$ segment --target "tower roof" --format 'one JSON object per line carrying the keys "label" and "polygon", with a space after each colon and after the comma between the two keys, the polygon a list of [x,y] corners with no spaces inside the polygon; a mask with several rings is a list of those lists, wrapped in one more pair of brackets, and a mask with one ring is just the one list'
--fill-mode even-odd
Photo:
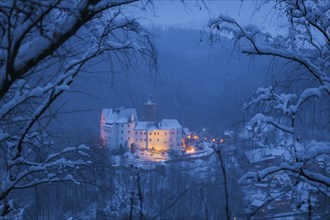
{"label": "tower roof", "polygon": [[144,103],[144,105],[155,105],[157,103],[152,102],[150,98],[149,98],[147,102]]}

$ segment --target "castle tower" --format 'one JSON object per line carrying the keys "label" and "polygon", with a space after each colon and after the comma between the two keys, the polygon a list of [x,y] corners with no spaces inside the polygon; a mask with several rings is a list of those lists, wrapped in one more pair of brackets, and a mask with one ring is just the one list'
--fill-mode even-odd
{"label": "castle tower", "polygon": [[156,103],[153,103],[150,99],[149,97],[149,99],[145,104],[144,102],[143,116],[143,120],[146,121],[154,121],[158,120],[156,118]]}

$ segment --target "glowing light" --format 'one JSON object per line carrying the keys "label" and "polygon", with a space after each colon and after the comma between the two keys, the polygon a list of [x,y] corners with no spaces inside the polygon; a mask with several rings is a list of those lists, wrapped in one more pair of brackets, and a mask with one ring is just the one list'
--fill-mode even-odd
{"label": "glowing light", "polygon": [[195,140],[198,140],[199,137],[196,135],[194,137]]}
{"label": "glowing light", "polygon": [[186,137],[189,139],[192,137],[189,135]]}
{"label": "glowing light", "polygon": [[220,142],[221,143],[225,142],[224,141],[221,137]]}
{"label": "glowing light", "polygon": [[212,142],[216,142],[216,138],[215,140],[213,137]]}
{"label": "glowing light", "polygon": [[186,149],[186,153],[190,154],[195,152],[195,149],[193,147],[189,147]]}

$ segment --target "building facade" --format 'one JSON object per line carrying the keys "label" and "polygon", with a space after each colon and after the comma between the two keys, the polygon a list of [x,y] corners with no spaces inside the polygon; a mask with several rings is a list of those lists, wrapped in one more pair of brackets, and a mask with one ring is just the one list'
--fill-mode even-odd
{"label": "building facade", "polygon": [[182,128],[178,121],[174,119],[164,119],[158,122],[156,121],[139,121],[136,112],[134,108],[120,108],[118,109],[103,109],[101,119],[101,124],[100,133],[103,146],[107,146],[113,151],[117,151],[121,149],[129,150],[133,148],[137,148],[141,150],[147,150],[151,149],[159,151],[162,150],[181,150],[182,134]]}

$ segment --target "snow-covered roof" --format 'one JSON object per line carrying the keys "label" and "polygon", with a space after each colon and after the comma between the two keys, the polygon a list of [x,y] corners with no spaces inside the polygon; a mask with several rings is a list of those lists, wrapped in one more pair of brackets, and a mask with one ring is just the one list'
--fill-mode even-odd
{"label": "snow-covered roof", "polygon": [[274,156],[268,153],[270,152],[265,149],[266,148],[260,148],[258,149],[247,151],[244,152],[246,156],[251,163],[254,163],[271,159],[274,159]]}
{"label": "snow-covered roof", "polygon": [[155,103],[153,103],[149,98],[148,101],[145,103],[143,104],[148,105],[155,105]]}
{"label": "snow-covered roof", "polygon": [[159,127],[158,122],[152,122],[144,121],[140,121],[136,124],[135,129],[136,130],[159,130]]}
{"label": "snow-covered roof", "polygon": [[287,161],[288,160],[291,158],[291,155],[289,150],[283,147],[276,147],[272,148],[259,148],[254,150],[246,151],[245,150],[245,154],[251,163],[258,162],[275,158],[276,157],[281,157],[285,160]]}
{"label": "snow-covered roof", "polygon": [[252,201],[251,205],[254,206],[259,207],[263,205],[264,203],[264,201],[256,199]]}
{"label": "snow-covered roof", "polygon": [[160,123],[161,127],[160,125],[161,129],[167,130],[174,129],[182,128],[181,127],[181,126],[177,120],[175,119],[163,119]]}
{"label": "snow-covered roof", "polygon": [[184,134],[187,135],[191,135],[191,130],[190,132],[189,128],[185,127],[183,129]]}
{"label": "snow-covered roof", "polygon": [[290,176],[286,173],[282,172],[283,173],[278,173],[276,176],[276,178],[281,185],[289,185],[291,184],[291,180]]}
{"label": "snow-covered roof", "polygon": [[137,124],[135,128],[135,130],[169,130],[181,128],[181,126],[177,120],[173,119],[164,119],[160,122],[156,122],[140,121]]}
{"label": "snow-covered roof", "polygon": [[133,120],[135,121],[139,121],[138,120],[135,108],[118,108],[114,109],[110,108],[108,109],[103,109],[102,113],[106,124],[111,125],[112,125],[115,123],[124,124],[122,123],[127,123]]}
{"label": "snow-covered roof", "polygon": [[287,161],[291,159],[291,155],[290,151],[286,148],[282,147],[276,147],[271,149],[272,155],[281,157],[285,160]]}

